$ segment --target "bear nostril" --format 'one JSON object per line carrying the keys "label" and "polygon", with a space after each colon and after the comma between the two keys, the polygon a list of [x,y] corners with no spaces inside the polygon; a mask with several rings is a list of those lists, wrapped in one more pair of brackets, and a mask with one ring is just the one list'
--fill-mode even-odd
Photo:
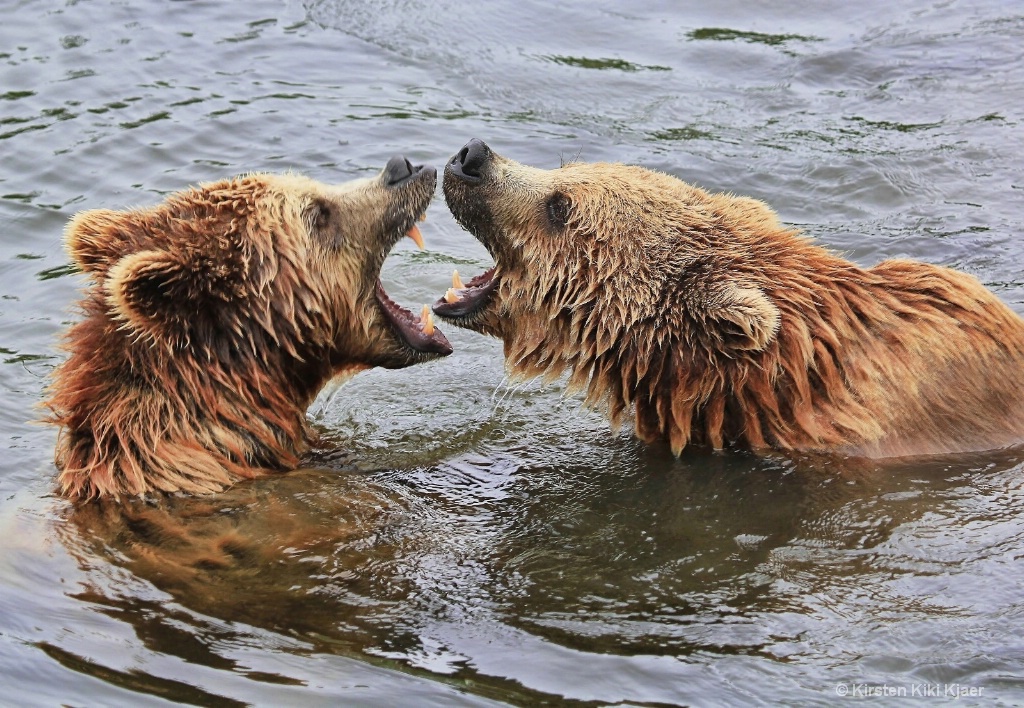
{"label": "bear nostril", "polygon": [[384,170],[388,186],[394,185],[407,179],[414,174],[415,170],[410,161],[402,155],[396,155],[390,159],[386,165]]}
{"label": "bear nostril", "polygon": [[457,165],[460,169],[462,176],[477,179],[481,178],[483,169],[489,157],[491,151],[484,142],[478,139],[472,139],[459,151],[452,161],[453,165]]}

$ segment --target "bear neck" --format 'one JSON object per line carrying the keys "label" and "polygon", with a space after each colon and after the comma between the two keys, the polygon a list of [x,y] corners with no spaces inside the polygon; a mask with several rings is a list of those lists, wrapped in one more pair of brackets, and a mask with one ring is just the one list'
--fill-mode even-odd
{"label": "bear neck", "polygon": [[[98,297],[85,305],[87,317],[70,328],[66,341],[75,343],[67,359],[56,372],[51,396],[46,403],[52,412],[50,421],[62,427],[55,454],[64,493],[72,498],[141,496],[156,492],[206,493],[220,491],[239,481],[295,467],[309,437],[304,411],[318,388],[308,381],[324,377],[325,372],[301,371],[285,360],[281,349],[267,346],[261,356],[225,344],[216,348],[191,345],[187,353],[135,338],[121,330],[121,347],[111,347],[111,341],[118,341],[117,324],[108,318]],[[299,381],[305,381],[304,390],[298,390]]]}
{"label": "bear neck", "polygon": [[[584,303],[550,313],[537,304],[518,316],[511,337],[506,329],[505,351],[510,373],[519,378],[543,377],[550,381],[566,375],[569,391],[584,391],[586,404],[606,411],[615,426],[632,417],[637,436],[646,442],[666,439],[676,455],[689,445],[721,448],[733,445],[756,450],[825,450],[890,454],[883,441],[901,421],[885,419],[866,403],[866,395],[879,395],[877,380],[914,381],[913,362],[891,361],[890,349],[913,351],[915,308],[904,304],[914,288],[889,275],[884,265],[865,270],[807,241],[793,239],[778,255],[760,254],[765,278],[758,284],[781,311],[777,335],[761,351],[722,350],[720,338],[706,336],[695,320],[671,312],[620,323]],[[948,444],[941,436],[954,434],[937,416],[935,430],[897,453],[910,454]],[[977,306],[967,302],[949,318],[964,321]],[[1004,306],[994,317],[1014,319]]]}

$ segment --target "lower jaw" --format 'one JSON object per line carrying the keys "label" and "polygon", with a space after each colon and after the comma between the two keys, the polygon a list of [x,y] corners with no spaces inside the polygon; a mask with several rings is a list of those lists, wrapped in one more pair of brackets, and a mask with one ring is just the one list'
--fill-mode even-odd
{"label": "lower jaw", "polygon": [[399,346],[410,351],[411,364],[428,357],[445,356],[452,352],[452,347],[442,333],[434,327],[429,311],[425,307],[423,316],[417,318],[412,312],[396,304],[386,293],[378,280],[375,294],[381,317],[390,329]]}
{"label": "lower jaw", "polygon": [[495,266],[470,280],[467,284],[461,286],[455,274],[452,275],[455,281],[444,297],[434,303],[433,312],[445,321],[465,328],[489,309],[499,284]]}

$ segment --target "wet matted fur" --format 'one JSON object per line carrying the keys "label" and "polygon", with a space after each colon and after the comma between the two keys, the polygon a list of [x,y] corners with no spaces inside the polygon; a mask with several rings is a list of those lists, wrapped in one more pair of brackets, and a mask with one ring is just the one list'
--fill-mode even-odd
{"label": "wet matted fur", "polygon": [[298,175],[256,174],[208,184],[172,195],[155,207],[125,211],[93,210],[77,214],[65,230],[69,253],[88,278],[78,320],[65,334],[68,359],[55,371],[49,393],[50,422],[62,427],[55,454],[62,494],[72,498],[141,496],[151,492],[217,492],[240,480],[295,467],[311,439],[304,411],[328,380],[374,366],[400,368],[451,352],[439,330],[424,335],[422,321],[389,301],[377,278],[386,254],[426,210],[437,182],[434,168],[416,168],[397,157],[378,176],[330,186]]}
{"label": "wet matted fur", "polygon": [[910,260],[889,260],[864,269],[781,224],[769,206],[752,199],[704,191],[665,174],[622,164],[568,164],[553,170],[533,169],[501,156],[474,139],[448,162],[442,187],[454,217],[486,246],[496,263],[492,270],[452,289],[433,306],[448,322],[502,338],[509,372],[520,377],[567,375],[571,389],[585,390],[587,403],[604,407],[616,423],[632,414],[636,434],[646,442],[666,438],[677,455],[687,444],[833,452],[874,458],[991,449],[1024,440],[1024,321],[969,274]]}

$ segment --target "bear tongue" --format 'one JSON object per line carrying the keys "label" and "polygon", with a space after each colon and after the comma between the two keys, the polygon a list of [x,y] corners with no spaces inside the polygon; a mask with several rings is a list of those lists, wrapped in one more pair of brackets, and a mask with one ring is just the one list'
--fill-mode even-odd
{"label": "bear tongue", "polygon": [[445,356],[452,353],[453,349],[443,333],[434,326],[433,318],[428,307],[424,305],[423,314],[419,317],[396,303],[388,296],[379,279],[374,290],[382,311],[408,346],[417,351]]}

